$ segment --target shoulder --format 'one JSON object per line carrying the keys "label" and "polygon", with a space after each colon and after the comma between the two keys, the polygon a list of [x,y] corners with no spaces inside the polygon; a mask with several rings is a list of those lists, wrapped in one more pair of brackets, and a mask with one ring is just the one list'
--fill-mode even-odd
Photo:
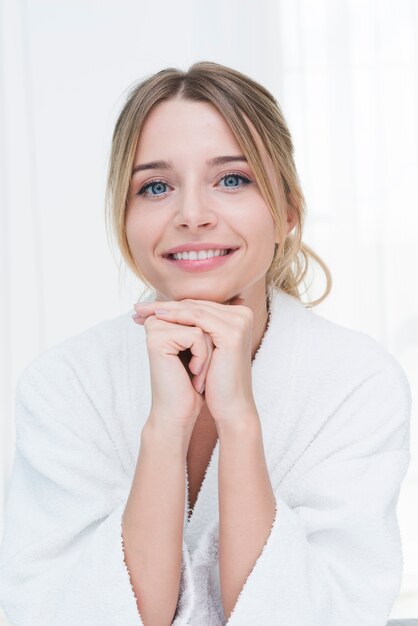
{"label": "shoulder", "polygon": [[337,466],[344,461],[356,463],[356,459],[367,459],[371,467],[379,455],[383,459],[392,455],[403,472],[409,462],[411,409],[412,401],[410,384],[403,368],[397,358],[375,339],[363,332],[349,328],[325,318],[295,299],[285,296],[289,327],[297,329],[294,334],[298,336],[296,365],[289,388],[286,420],[281,428],[281,439],[287,442],[292,451],[288,456],[294,463],[294,472],[289,472],[289,477],[297,478],[309,476],[313,469],[326,461],[326,467]]}
{"label": "shoulder", "polygon": [[[130,397],[128,376],[131,354],[142,340],[143,328],[133,323],[130,311],[111,319],[102,321],[52,346],[37,356],[23,369],[18,378],[16,388],[16,426],[32,421],[47,420],[49,415],[53,413],[53,420],[81,419],[86,418],[87,414],[103,417],[113,408],[125,406]],[[139,344],[136,351],[142,351]]]}
{"label": "shoulder", "polygon": [[[380,343],[368,334],[331,321],[305,305],[296,298],[280,292],[279,299],[285,310],[283,317],[285,326],[298,336],[298,392],[305,403],[311,403],[325,414],[343,413],[351,407],[356,414],[361,415],[362,411],[355,409],[356,404],[361,404],[378,418],[379,408],[385,407],[385,412],[389,410],[402,422],[408,422],[412,403],[410,384],[404,369],[398,359]],[[369,424],[372,425],[373,420],[370,414]]]}
{"label": "shoulder", "polygon": [[77,334],[71,336],[48,348],[33,358],[22,371],[17,382],[36,376],[37,372],[46,374],[53,373],[57,376],[61,370],[59,366],[77,369],[83,365],[92,367],[101,361],[106,360],[111,356],[120,356],[123,351],[127,334],[132,323],[130,313],[124,313],[114,318],[101,321]]}
{"label": "shoulder", "polygon": [[400,384],[410,388],[404,370],[399,361],[393,354],[374,338],[364,332],[336,323],[320,314],[314,309],[306,307],[304,303],[292,296],[283,292],[279,292],[278,297],[285,310],[286,323],[294,325],[301,336],[301,358],[311,370],[326,372],[331,376],[347,378],[359,376],[367,376],[374,372],[385,370],[393,377],[399,380]]}
{"label": "shoulder", "polygon": [[307,313],[311,316],[310,329],[310,357],[318,366],[322,365],[331,375],[334,371],[335,377],[345,378],[355,384],[373,377],[377,377],[391,385],[396,385],[405,395],[410,395],[410,386],[405,372],[399,360],[382,344],[367,333],[338,324],[311,310]]}

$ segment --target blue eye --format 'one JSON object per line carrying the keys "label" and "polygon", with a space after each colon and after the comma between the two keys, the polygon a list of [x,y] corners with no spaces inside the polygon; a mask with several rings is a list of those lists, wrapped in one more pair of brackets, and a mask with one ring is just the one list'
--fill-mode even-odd
{"label": "blue eye", "polygon": [[[146,197],[155,197],[163,194],[159,193],[158,192],[158,187],[160,192],[161,192],[161,186],[168,186],[166,185],[168,184],[161,180],[155,180],[148,183],[141,188],[137,194],[138,195],[143,195]],[[152,188],[155,187],[157,188],[157,193],[155,194],[148,191],[147,192],[148,188]],[[164,190],[162,190],[163,192],[164,194]]]}
{"label": "blue eye", "polygon": [[[143,196],[152,200],[165,195],[167,192],[168,183],[166,183],[162,180],[152,180],[152,181],[142,186],[136,195]],[[249,185],[252,181],[248,178],[237,172],[229,172],[223,175],[219,182],[223,181],[225,184],[220,186],[229,189],[238,189],[245,185]]]}
{"label": "blue eye", "polygon": [[[240,174],[232,172],[223,175],[220,180],[224,180],[225,182],[225,187],[230,188],[238,188],[242,186],[244,186],[252,182],[246,177]],[[241,179],[241,180],[243,184],[238,186],[233,184],[234,179]]]}

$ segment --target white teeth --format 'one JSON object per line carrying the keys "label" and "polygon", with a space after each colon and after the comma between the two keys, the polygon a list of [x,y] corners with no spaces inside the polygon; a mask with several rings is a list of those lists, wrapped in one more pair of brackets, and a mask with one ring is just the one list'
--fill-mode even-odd
{"label": "white teeth", "polygon": [[176,253],[171,256],[176,260],[200,260],[214,257],[215,256],[223,256],[227,254],[227,249],[223,250],[203,250],[198,252],[194,251]]}

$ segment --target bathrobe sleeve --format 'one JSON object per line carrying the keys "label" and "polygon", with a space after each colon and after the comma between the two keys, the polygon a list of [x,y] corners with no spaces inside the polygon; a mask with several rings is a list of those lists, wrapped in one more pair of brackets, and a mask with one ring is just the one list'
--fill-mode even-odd
{"label": "bathrobe sleeve", "polygon": [[[120,459],[124,450],[116,450],[114,442],[91,397],[75,373],[60,358],[44,367],[31,367],[22,374],[16,392],[16,449],[6,503],[3,541],[0,553],[0,603],[12,626],[141,626],[142,622],[124,558],[121,523],[126,500],[126,479]],[[186,624],[191,590],[189,555],[184,541],[180,596],[173,625],[179,626]]]}
{"label": "bathrobe sleeve", "polygon": [[384,626],[400,589],[402,570],[402,554],[396,507],[401,483],[409,463],[409,421],[411,401],[409,385],[402,369],[392,364],[373,374],[349,391],[323,423],[322,427],[305,451],[295,481],[295,488],[290,495],[282,497],[280,486],[273,485],[276,498],[276,514],[267,542],[246,581],[227,622],[228,626],[252,626],[256,624],[286,626]]}

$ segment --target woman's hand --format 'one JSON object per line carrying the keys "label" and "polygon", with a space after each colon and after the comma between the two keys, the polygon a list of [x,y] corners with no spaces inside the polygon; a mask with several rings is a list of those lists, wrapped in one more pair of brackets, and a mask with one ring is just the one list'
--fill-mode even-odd
{"label": "woman's hand", "polygon": [[[252,390],[251,359],[253,313],[248,307],[240,305],[241,299],[232,300],[228,305],[202,300],[185,299],[180,301],[159,301],[134,305],[135,310],[147,319],[155,319],[167,333],[166,337],[173,337],[177,329],[188,329],[201,332],[210,338],[214,352],[201,350],[193,352],[195,358],[190,361],[191,370],[197,371],[198,366],[203,366],[201,377],[205,376],[205,401],[216,423],[225,423],[238,422],[251,412],[256,411]],[[169,385],[171,380],[167,377],[164,384]],[[175,385],[174,379],[171,385]]]}
{"label": "woman's hand", "polygon": [[[205,402],[204,397],[196,388],[200,389],[204,381],[203,375],[207,372],[200,371],[205,363],[209,361],[213,348],[209,338],[200,328],[172,323],[158,319],[151,310],[143,313],[143,317],[135,317],[135,322],[142,324],[146,332],[146,339],[149,358],[152,394],[151,421],[157,421],[165,427],[175,426],[191,434],[196,420]],[[189,354],[193,356],[187,364]],[[195,386],[191,381],[192,376]]]}

